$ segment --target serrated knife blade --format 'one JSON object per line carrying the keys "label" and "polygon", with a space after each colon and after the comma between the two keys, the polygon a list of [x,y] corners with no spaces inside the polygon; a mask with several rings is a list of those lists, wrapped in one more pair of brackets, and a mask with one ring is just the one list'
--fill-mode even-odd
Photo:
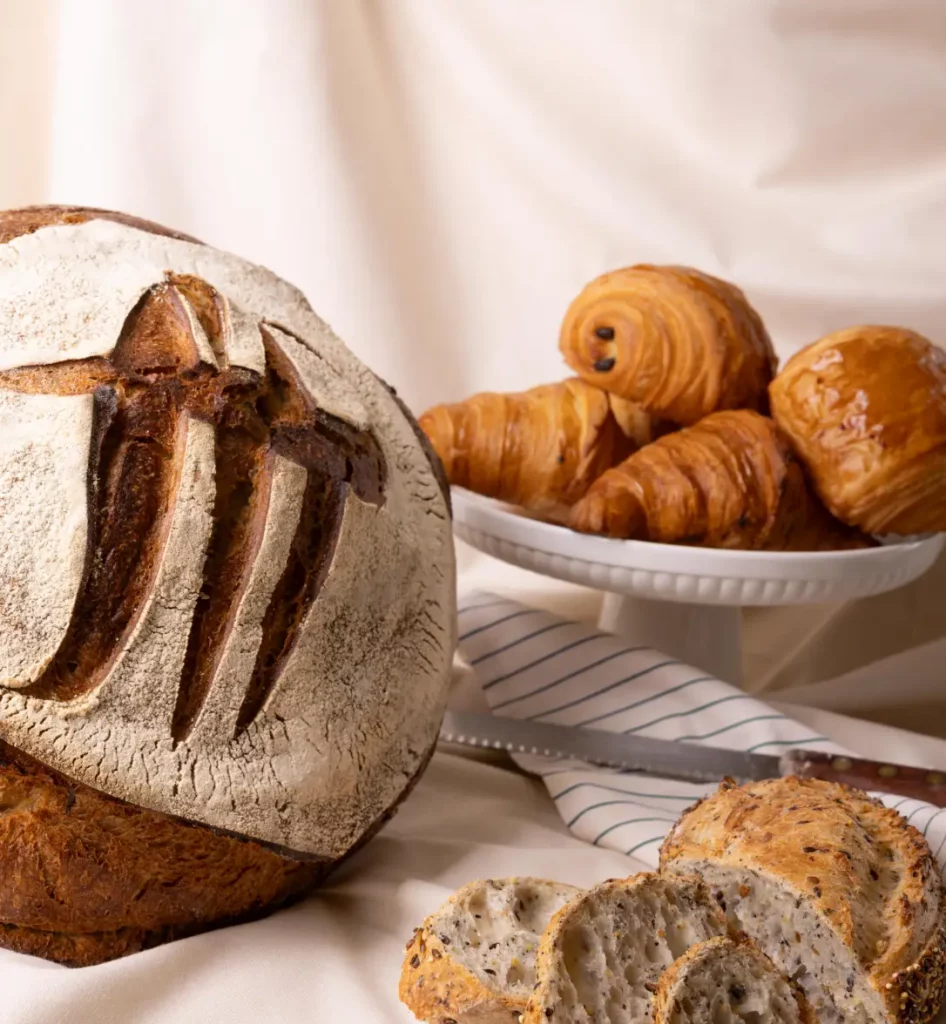
{"label": "serrated knife blade", "polygon": [[793,748],[778,756],[737,751],[680,742],[482,714],[447,711],[439,734],[442,742],[475,748],[500,750],[510,753],[533,754],[556,759],[574,759],[611,768],[691,782],[718,782],[728,777],[741,783],[794,775],[844,783],[861,789],[892,793],[946,807],[946,772],[937,769],[917,768]]}

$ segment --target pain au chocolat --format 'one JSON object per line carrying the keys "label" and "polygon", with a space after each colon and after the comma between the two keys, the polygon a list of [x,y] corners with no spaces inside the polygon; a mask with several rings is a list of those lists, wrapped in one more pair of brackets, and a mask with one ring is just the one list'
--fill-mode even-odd
{"label": "pain au chocolat", "polygon": [[437,458],[395,394],[346,349],[292,286],[258,266],[147,222],[100,211],[49,206],[0,214],[0,844],[5,868],[0,884],[0,945],[76,965],[93,963],[227,922],[260,915],[307,891],[386,820],[422,771],[436,741],[455,640],[455,578],[448,498]]}

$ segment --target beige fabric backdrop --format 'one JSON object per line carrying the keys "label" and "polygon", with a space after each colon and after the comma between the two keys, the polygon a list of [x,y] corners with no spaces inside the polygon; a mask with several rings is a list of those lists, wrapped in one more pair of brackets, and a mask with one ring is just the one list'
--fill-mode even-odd
{"label": "beige fabric backdrop", "polygon": [[0,203],[3,207],[34,202],[46,195],[50,136],[50,121],[53,105],[56,11],[48,0],[35,3],[0,0]]}
{"label": "beige fabric backdrop", "polygon": [[[156,5],[112,0],[0,0],[0,205],[54,199],[123,208],[164,221],[263,262],[300,284],[349,344],[418,407],[485,388],[519,388],[563,375],[555,337],[564,306],[586,280],[605,269],[636,260],[688,262],[741,283],[763,314],[783,356],[828,330],[862,321],[907,323],[946,345],[946,8],[937,0],[591,0],[582,4],[541,0],[299,0],[175,0]],[[946,734],[946,714],[930,714],[946,661],[946,564],[912,588],[850,606],[752,612],[746,617],[747,684],[756,689],[791,688],[839,676],[927,643],[935,646],[879,668],[806,696]],[[463,553],[464,565],[484,584],[526,589],[543,601],[562,590]]]}
{"label": "beige fabric backdrop", "polygon": [[[565,304],[585,280],[607,268],[640,259],[687,261],[740,282],[765,315],[782,354],[832,328],[863,320],[904,322],[946,343],[946,8],[940,0],[202,0],[0,0],[0,206],[52,199],[122,208],[163,221],[268,264],[301,285],[351,346],[418,406],[483,388],[518,388],[562,375],[554,340]],[[256,1024],[262,1022],[409,1021],[394,992],[404,943],[415,923],[469,878],[532,873],[584,884],[636,870],[635,861],[573,839],[534,779],[440,754],[392,826],[349,865],[330,889],[269,920],[194,938],[76,973],[0,950],[3,1024]],[[904,592],[842,608],[775,610],[749,616],[746,657],[751,686],[801,693],[810,702],[946,734],[942,686],[946,649],[946,564]],[[809,709],[791,712],[838,742],[896,760],[946,765],[945,744]],[[577,615],[593,615],[598,598],[464,554],[465,578]]]}

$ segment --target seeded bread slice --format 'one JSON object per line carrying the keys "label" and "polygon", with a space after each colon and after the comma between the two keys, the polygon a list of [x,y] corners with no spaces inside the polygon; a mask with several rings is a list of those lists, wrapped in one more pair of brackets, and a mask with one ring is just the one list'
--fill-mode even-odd
{"label": "seeded bread slice", "polygon": [[534,984],[534,966],[539,939],[555,912],[582,892],[573,886],[532,878],[509,878],[472,882],[458,891],[418,929],[408,944],[399,989],[400,998],[418,1019],[436,1024],[514,1024],[526,1005]]}
{"label": "seeded bread slice", "polygon": [[730,929],[744,931],[771,958],[782,973],[799,981],[821,1024],[923,1024],[933,1018],[943,1002],[946,941],[941,873],[922,834],[897,813],[857,790],[817,780],[785,778],[738,786],[725,782],[718,793],[686,811],[666,839],[661,851],[661,869],[665,874],[700,875],[728,916]]}
{"label": "seeded bread slice", "polygon": [[750,941],[735,942],[727,938],[715,938],[693,946],[662,975],[654,1001],[654,1024],[815,1024],[810,1007],[799,989],[782,976],[767,957]]}
{"label": "seeded bread slice", "polygon": [[608,881],[572,901],[556,914],[543,937],[536,964],[536,986],[523,1018],[526,1024],[649,1024],[658,981],[664,970],[696,943],[727,934],[726,919],[704,884],[696,878],[664,878],[647,872],[623,881]]}

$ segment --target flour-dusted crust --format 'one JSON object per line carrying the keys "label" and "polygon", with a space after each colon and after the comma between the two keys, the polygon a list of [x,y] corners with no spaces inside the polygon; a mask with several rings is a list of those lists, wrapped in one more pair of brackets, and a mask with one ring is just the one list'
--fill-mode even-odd
{"label": "flour-dusted crust", "polygon": [[87,492],[85,476],[89,462],[92,421],[92,396],[30,396],[0,392],[0,609],[0,684],[11,689],[25,686],[48,665],[65,634],[84,571],[87,534]]}
{"label": "flour-dusted crust", "polygon": [[265,355],[258,320],[254,315],[241,309],[225,298],[221,296],[223,326],[226,348],[231,364],[249,369],[261,375],[265,372]]}
{"label": "flour-dusted crust", "polygon": [[233,255],[192,242],[150,233],[104,219],[73,225],[54,225],[17,237],[0,247],[0,368],[6,369],[107,355],[111,352],[129,314],[148,289],[171,273],[206,281],[231,303],[297,333],[321,355],[332,360],[337,368],[352,369],[357,361],[321,319],[314,314],[301,292],[269,271]]}
{"label": "flour-dusted crust", "polygon": [[533,988],[536,952],[542,935],[554,913],[581,893],[573,886],[540,879],[524,877],[475,881],[461,888],[417,929],[406,948],[398,995],[419,1020],[434,1022],[453,1021],[457,1024],[508,1024],[524,1011]]}
{"label": "flour-dusted crust", "polygon": [[[455,644],[455,573],[447,497],[408,417],[384,385],[343,346],[294,288],[265,269],[190,240],[86,213],[85,223],[48,224],[0,244],[0,418],[17,426],[0,438],[0,518],[5,537],[0,562],[0,606],[20,588],[19,617],[0,616],[0,738],[76,781],[123,800],[319,858],[340,858],[398,801],[435,743]],[[234,383],[213,408],[231,400],[240,416],[239,394],[277,372],[288,391],[271,417],[295,415],[293,403],[313,403],[318,428],[289,428],[255,479],[246,515],[245,568],[234,576],[221,553],[220,508],[240,498],[232,467],[216,448],[222,432],[199,393],[159,445],[153,515],[140,512],[156,560],[138,580],[143,592],[95,678],[72,690],[48,673],[70,621],[83,614],[82,582],[92,570],[87,554],[90,513],[107,487],[95,468],[112,455],[92,422],[111,420],[103,392],[146,403],[151,380],[168,379],[146,363],[157,337],[147,319],[176,326],[181,388],[211,387],[215,374],[231,373]],[[232,609],[203,637],[191,628],[206,613],[208,564],[233,596]],[[280,622],[270,606],[281,601],[302,616],[285,629],[286,648],[261,657]],[[319,551],[298,547],[315,508],[328,525]],[[326,498],[300,464],[318,465],[325,450]],[[300,598],[293,589],[294,557],[314,583]],[[149,431],[158,420],[156,404],[137,414]]]}
{"label": "flour-dusted crust", "polygon": [[249,680],[262,638],[264,617],[276,587],[302,514],[306,475],[304,468],[274,454],[271,458],[271,484],[266,518],[257,556],[238,603],[233,626],[223,644],[207,697],[194,724],[192,742],[200,742],[225,744],[235,732],[243,695],[239,688],[233,686],[233,680]]}
{"label": "flour-dusted crust", "polygon": [[[846,997],[866,1007],[866,1021],[919,1022],[931,1020],[942,1002],[944,961],[943,886],[939,869],[923,836],[899,814],[856,790],[818,780],[788,778],[737,786],[725,784],[717,794],[685,812],[665,841],[661,853],[662,872],[700,873],[749,933],[767,936],[773,948],[766,950],[783,970],[805,965],[804,986],[821,970],[842,1020],[854,1019]],[[804,913],[804,921],[781,938],[776,897],[784,901],[784,914]],[[827,966],[815,964],[815,957],[836,948]],[[825,1020],[830,1009],[815,1007]]]}
{"label": "flour-dusted crust", "polygon": [[320,407],[358,428],[366,429],[371,420],[356,390],[329,365],[325,359],[288,333],[273,325],[267,325],[266,332],[276,340],[306,384],[307,389]]}
{"label": "flour-dusted crust", "polygon": [[[181,468],[167,534],[152,591],[147,598],[139,618],[102,683],[85,698],[66,704],[70,717],[48,723],[54,735],[58,733],[66,743],[73,722],[82,728],[88,719],[97,719],[99,706],[113,703],[128,720],[170,720],[174,695],[168,687],[159,685],[161,679],[178,678],[183,670],[189,628],[201,590],[203,566],[212,527],[211,509],[214,490],[214,443],[212,426],[196,420],[188,420],[183,427]],[[121,774],[120,746],[109,743],[106,737],[89,736],[90,744],[72,755],[96,777]],[[22,715],[13,710],[9,731],[12,736]],[[147,762],[141,754],[142,771],[151,779]]]}

